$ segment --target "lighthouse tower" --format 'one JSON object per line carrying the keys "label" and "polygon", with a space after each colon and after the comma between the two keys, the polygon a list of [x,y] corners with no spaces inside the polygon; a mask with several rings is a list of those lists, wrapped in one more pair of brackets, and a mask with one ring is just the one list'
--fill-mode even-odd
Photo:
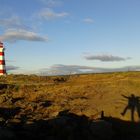
{"label": "lighthouse tower", "polygon": [[5,50],[2,42],[0,42],[0,75],[5,75],[6,73],[5,60],[4,54],[4,50]]}

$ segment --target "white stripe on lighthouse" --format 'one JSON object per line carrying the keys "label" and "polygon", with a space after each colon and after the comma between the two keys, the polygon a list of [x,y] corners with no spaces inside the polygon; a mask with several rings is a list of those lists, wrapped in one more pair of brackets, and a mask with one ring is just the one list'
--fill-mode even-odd
{"label": "white stripe on lighthouse", "polygon": [[5,66],[4,65],[0,65],[0,70],[5,70]]}

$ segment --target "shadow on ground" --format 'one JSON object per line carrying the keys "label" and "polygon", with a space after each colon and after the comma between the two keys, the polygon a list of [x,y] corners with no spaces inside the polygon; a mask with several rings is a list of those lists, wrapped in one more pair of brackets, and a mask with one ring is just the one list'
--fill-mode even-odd
{"label": "shadow on ground", "polygon": [[[69,110],[61,111],[55,118],[46,120],[32,120],[32,122],[31,123],[26,115],[21,116],[18,121],[11,121],[11,118],[18,113],[19,109],[16,108],[11,110],[6,108],[0,108],[1,119],[0,128],[0,139],[3,140],[23,140],[27,139],[34,140],[38,139],[49,140],[81,140],[133,140],[140,139],[140,123],[125,121],[115,118],[101,116],[103,117],[97,120],[92,120],[85,116],[79,116],[75,114],[69,112]],[[8,111],[12,113],[6,114],[4,113]]]}
{"label": "shadow on ground", "polygon": [[135,110],[137,112],[139,119],[140,117],[140,97],[138,96],[133,95],[135,94],[131,94],[131,96],[128,96],[122,95],[123,98],[127,99],[127,103],[128,102],[126,106],[121,114],[123,117],[125,115],[128,110],[130,110],[131,120],[131,121],[135,121],[135,117],[134,119],[135,115],[134,116]]}

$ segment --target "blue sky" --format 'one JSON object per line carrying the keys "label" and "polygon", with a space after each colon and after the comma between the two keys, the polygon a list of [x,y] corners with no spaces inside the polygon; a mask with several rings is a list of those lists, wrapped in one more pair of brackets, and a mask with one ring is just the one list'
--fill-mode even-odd
{"label": "blue sky", "polygon": [[23,0],[0,0],[1,5],[0,18],[0,40],[5,44],[6,50],[6,60],[7,68],[9,73],[19,73],[51,74],[63,74],[89,72],[98,72],[131,70],[140,70],[140,54],[139,56],[140,48],[140,7],[140,0]]}

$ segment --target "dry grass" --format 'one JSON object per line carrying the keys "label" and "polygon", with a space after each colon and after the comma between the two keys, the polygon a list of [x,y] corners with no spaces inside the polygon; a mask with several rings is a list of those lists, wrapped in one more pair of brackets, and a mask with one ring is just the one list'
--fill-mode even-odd
{"label": "dry grass", "polygon": [[[0,107],[7,106],[17,106],[24,107],[27,113],[30,108],[36,114],[43,114],[39,117],[52,117],[57,115],[60,111],[68,109],[72,112],[80,115],[84,114],[91,118],[96,118],[100,116],[100,111],[104,110],[106,116],[111,116],[120,118],[126,120],[130,120],[130,112],[126,113],[125,117],[120,115],[123,110],[127,104],[127,100],[126,100],[120,95],[130,96],[133,92],[136,96],[140,96],[140,72],[123,72],[121,73],[95,74],[63,76],[54,76],[50,77],[44,76],[44,77],[32,75],[28,76],[24,75],[9,75],[5,77],[0,77],[0,81],[1,85],[8,85],[4,87],[1,87],[0,96],[4,96],[9,99],[5,102],[1,103]],[[24,102],[20,101],[15,103],[10,104],[9,100],[12,98],[24,98]],[[41,103],[46,101],[50,101],[51,105],[45,108],[41,107]],[[138,120],[137,114],[135,114],[135,119]],[[31,104],[35,103],[34,109]]]}

